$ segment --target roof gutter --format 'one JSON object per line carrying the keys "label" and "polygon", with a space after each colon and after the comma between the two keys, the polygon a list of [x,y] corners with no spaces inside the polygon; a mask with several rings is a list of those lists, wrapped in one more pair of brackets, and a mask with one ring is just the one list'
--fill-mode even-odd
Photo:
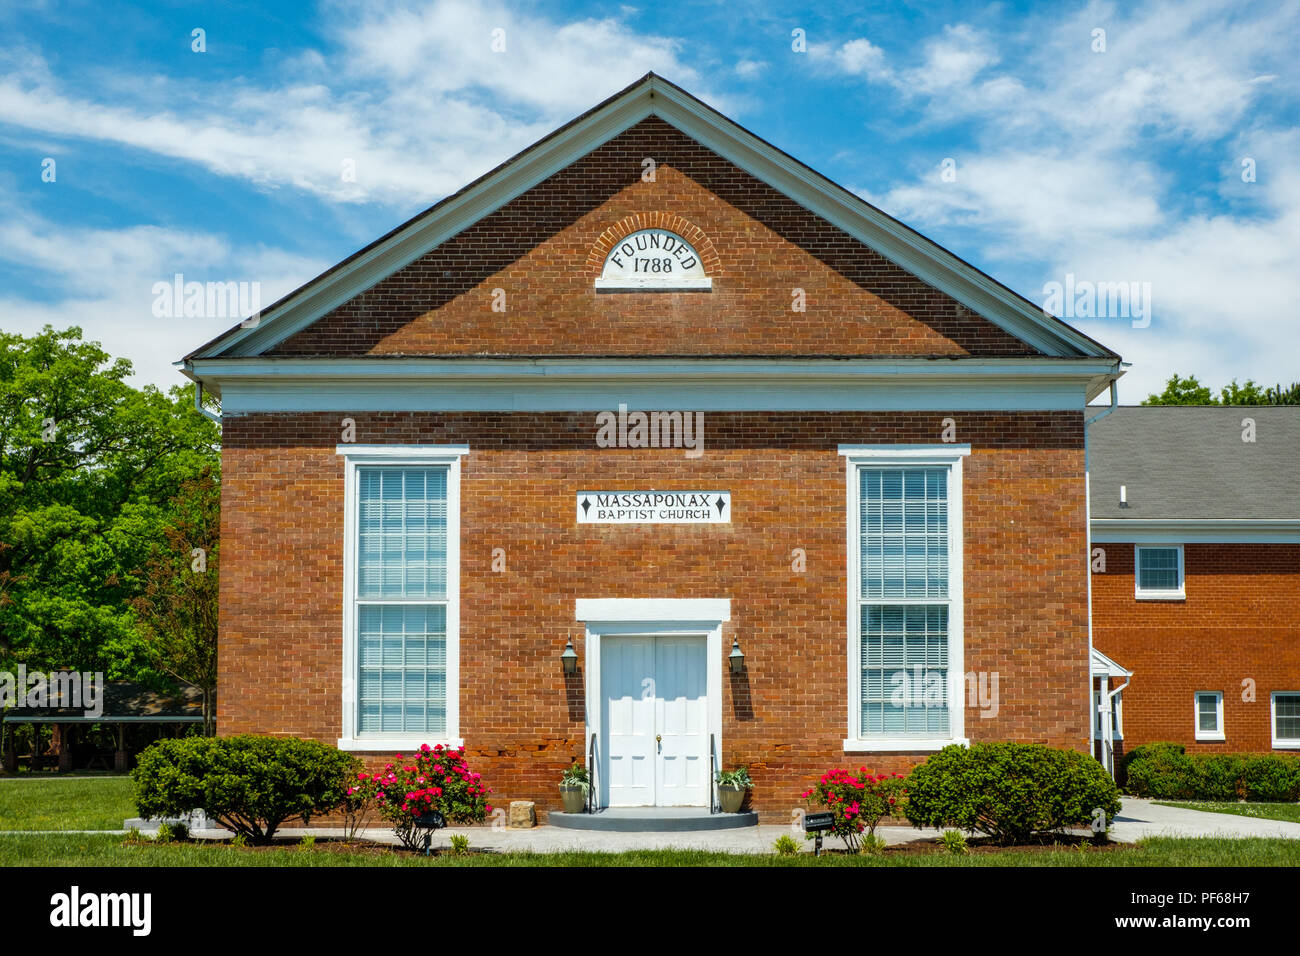
{"label": "roof gutter", "polygon": [[204,390],[202,380],[195,380],[194,384],[195,390],[195,409],[202,415],[220,426],[223,420],[220,415],[211,412],[203,407],[203,398]]}

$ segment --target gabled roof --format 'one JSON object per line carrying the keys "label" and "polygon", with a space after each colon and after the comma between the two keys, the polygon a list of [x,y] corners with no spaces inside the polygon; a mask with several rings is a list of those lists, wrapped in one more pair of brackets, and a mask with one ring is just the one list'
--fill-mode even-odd
{"label": "gabled roof", "polygon": [[[1277,522],[1300,520],[1300,407],[1274,406],[1124,406],[1090,426],[1091,518],[1109,529],[1152,522],[1188,521]],[[1254,441],[1243,441],[1244,418],[1254,421]],[[1120,486],[1124,486],[1127,504],[1120,504]]]}
{"label": "gabled roof", "polygon": [[1013,335],[1035,346],[1049,357],[1119,359],[1116,354],[920,234],[745,129],[661,76],[649,74],[263,310],[256,325],[237,326],[186,356],[185,360],[258,356],[647,117],[656,116]]}

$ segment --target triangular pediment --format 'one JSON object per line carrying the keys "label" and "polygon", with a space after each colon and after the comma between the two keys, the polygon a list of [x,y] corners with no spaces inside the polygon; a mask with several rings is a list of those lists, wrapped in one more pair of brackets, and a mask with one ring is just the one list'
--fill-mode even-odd
{"label": "triangular pediment", "polygon": [[[895,220],[771,146],[653,73],[268,308],[261,315],[200,348],[188,360],[240,357],[365,356],[1055,357],[1115,359],[1113,353]],[[610,252],[629,242],[656,243],[641,260],[611,271]],[[683,282],[668,287],[653,273],[636,285],[641,261],[649,273],[658,259]]]}

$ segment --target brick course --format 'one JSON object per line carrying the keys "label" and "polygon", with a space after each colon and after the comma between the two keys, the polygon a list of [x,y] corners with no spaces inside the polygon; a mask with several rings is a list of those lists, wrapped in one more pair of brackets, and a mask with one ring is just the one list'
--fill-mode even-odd
{"label": "brick course", "polygon": [[[1038,354],[1036,350],[917,278],[656,117],[646,119],[272,349],[272,355],[686,355],[1021,356]],[[592,253],[633,228],[683,223],[715,285],[712,292],[597,294],[592,286],[604,259]],[[655,182],[642,182],[642,159],[656,159]],[[792,289],[805,290],[806,312],[792,312]],[[506,313],[492,311],[494,289],[506,292]]]}
{"label": "brick course", "polygon": [[[1300,690],[1300,544],[1184,544],[1185,601],[1137,601],[1134,592],[1134,544],[1105,543],[1106,572],[1093,574],[1095,647],[1135,674],[1123,695],[1124,749],[1155,741],[1173,741],[1200,752],[1264,752],[1271,751],[1270,692]],[[1196,691],[1222,691],[1226,742],[1196,742],[1192,699]],[[1242,700],[1244,678],[1255,681],[1255,702]]]}
{"label": "brick course", "polygon": [[[723,763],[752,765],[755,807],[769,820],[786,819],[802,787],[830,765],[905,770],[921,755],[847,756],[840,747],[846,728],[845,471],[838,443],[936,442],[946,414],[957,420],[958,440],[974,446],[964,470],[966,669],[1000,673],[1000,710],[991,720],[967,707],[967,732],[975,740],[1011,739],[1087,749],[1087,634],[1081,413],[707,413],[706,454],[690,460],[679,450],[595,448],[595,414],[355,413],[358,443],[468,443],[461,484],[461,729],[470,758],[502,798],[535,800],[540,811],[558,807],[558,772],[584,752],[582,680],[565,681],[557,656],[569,636],[583,655],[583,627],[573,619],[578,597],[730,597],[734,613],[723,640],[738,636],[747,657],[747,680],[723,679]],[[343,488],[339,414],[249,414],[226,419],[224,437],[219,732],[293,734],[334,742],[340,729]],[[573,494],[581,487],[644,488],[724,487],[734,495],[732,524],[704,526],[577,526],[572,515]],[[506,549],[507,572],[491,572],[492,548]],[[807,550],[807,573],[791,571],[792,549]]]}

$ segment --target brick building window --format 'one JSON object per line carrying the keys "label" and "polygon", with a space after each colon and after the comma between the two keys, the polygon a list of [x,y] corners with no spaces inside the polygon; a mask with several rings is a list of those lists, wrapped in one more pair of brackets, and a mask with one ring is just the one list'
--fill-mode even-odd
{"label": "brick building window", "polygon": [[1202,691],[1195,694],[1195,739],[1199,741],[1225,741],[1225,732],[1223,716],[1223,692]]}
{"label": "brick building window", "polygon": [[1300,749],[1300,692],[1275,692],[1271,694],[1272,726],[1272,747],[1282,749]]}
{"label": "brick building window", "polygon": [[840,451],[849,459],[850,707],[846,751],[937,749],[962,738],[964,724],[961,637],[961,462],[969,446],[847,446]]}
{"label": "brick building window", "polygon": [[1148,546],[1136,545],[1135,550],[1135,594],[1138,599],[1175,600],[1185,598],[1183,548],[1179,546]]}
{"label": "brick building window", "polygon": [[344,725],[339,747],[356,750],[388,750],[423,742],[458,744],[458,658],[459,450],[425,446],[340,446],[338,450],[346,456],[346,504],[344,562]]}

